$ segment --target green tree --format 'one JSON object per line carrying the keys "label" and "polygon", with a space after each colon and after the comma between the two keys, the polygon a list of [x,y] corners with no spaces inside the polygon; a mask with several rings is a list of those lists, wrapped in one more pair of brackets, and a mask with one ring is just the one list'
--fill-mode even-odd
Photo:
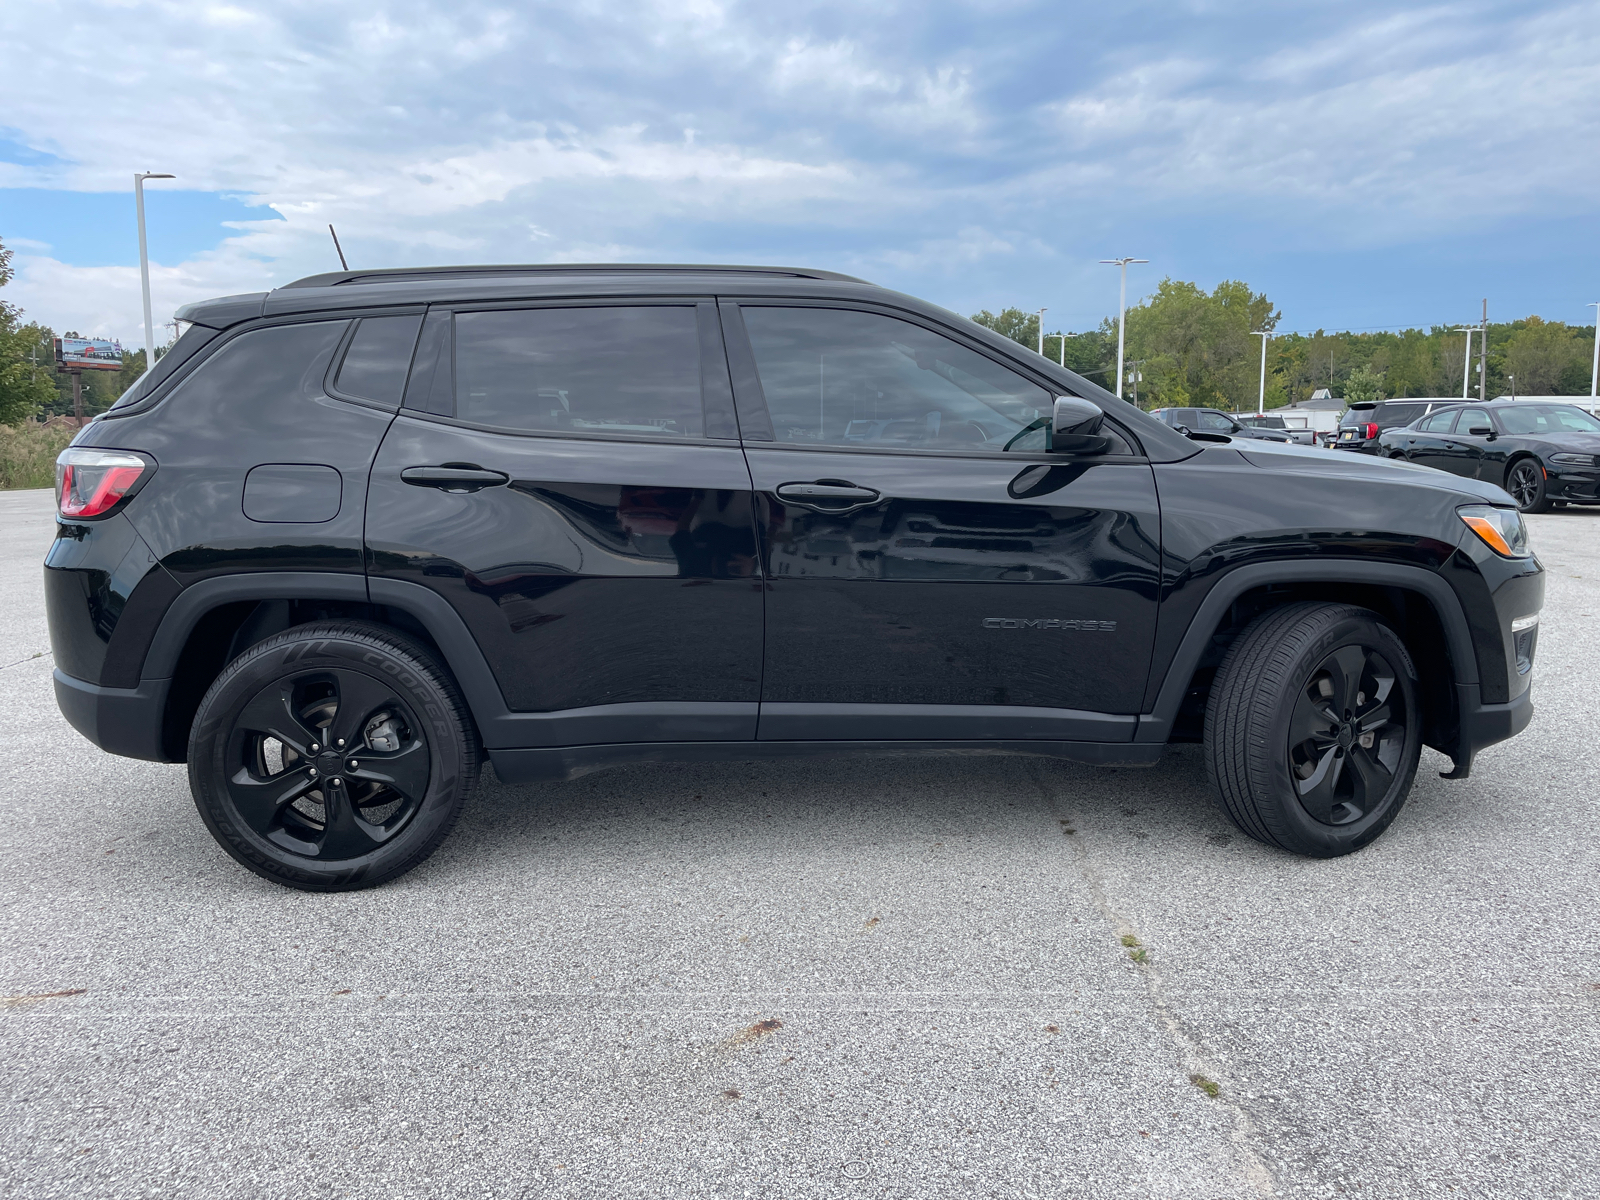
{"label": "green tree", "polygon": [[1384,374],[1366,365],[1354,369],[1349,375],[1344,384],[1343,398],[1349,403],[1382,400],[1386,398]]}
{"label": "green tree", "polygon": [[1193,283],[1164,278],[1154,295],[1127,311],[1128,360],[1143,361],[1141,401],[1148,395],[1154,406],[1196,405],[1227,408],[1255,407],[1257,399],[1260,343],[1252,332],[1273,329],[1281,315],[1264,294],[1253,293],[1247,284],[1234,280],[1223,281],[1209,293]]}
{"label": "green tree", "polygon": [[1504,372],[1514,377],[1518,394],[1539,395],[1563,394],[1567,384],[1573,392],[1588,383],[1589,346],[1575,336],[1572,329],[1560,322],[1546,322],[1535,316],[1531,316],[1518,324],[1506,341],[1501,365]]}
{"label": "green tree", "polygon": [[[43,368],[37,365],[29,353],[36,349],[36,325],[23,326],[20,321],[21,308],[0,300],[0,424],[15,424],[32,416],[55,395],[56,390],[50,377],[54,364],[46,357]],[[14,277],[11,251],[0,242],[0,288]]]}
{"label": "green tree", "polygon": [[1040,319],[1038,313],[1031,313],[1015,308],[1007,308],[997,315],[985,310],[972,315],[970,319],[1031,349],[1037,350],[1039,345]]}

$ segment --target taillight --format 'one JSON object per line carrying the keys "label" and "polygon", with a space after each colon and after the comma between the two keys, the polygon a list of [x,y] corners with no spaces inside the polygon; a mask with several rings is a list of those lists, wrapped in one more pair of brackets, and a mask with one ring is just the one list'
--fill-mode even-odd
{"label": "taillight", "polygon": [[64,518],[83,519],[105,515],[133,491],[143,478],[154,470],[154,465],[141,456],[124,451],[69,447],[56,459],[56,491],[59,514]]}
{"label": "taillight", "polygon": [[1377,437],[1379,432],[1379,426],[1375,423],[1366,423],[1364,437],[1369,440]]}

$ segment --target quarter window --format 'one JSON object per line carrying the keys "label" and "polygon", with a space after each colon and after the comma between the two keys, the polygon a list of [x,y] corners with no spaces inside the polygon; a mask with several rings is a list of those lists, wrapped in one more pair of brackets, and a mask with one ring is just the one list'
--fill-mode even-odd
{"label": "quarter window", "polygon": [[351,341],[335,382],[335,389],[344,395],[373,401],[391,407],[398,407],[409,370],[413,350],[422,318],[420,314],[362,319]]}
{"label": "quarter window", "polygon": [[703,431],[701,380],[696,312],[692,306],[544,308],[460,313],[455,318],[455,415],[461,420],[509,429],[566,433],[613,433],[653,439],[697,438]]}
{"label": "quarter window", "polygon": [[1000,364],[943,336],[906,321],[861,311],[813,308],[743,307],[742,311],[778,443],[836,447],[1038,451],[1044,450],[1044,423],[1052,407],[1053,395]]}

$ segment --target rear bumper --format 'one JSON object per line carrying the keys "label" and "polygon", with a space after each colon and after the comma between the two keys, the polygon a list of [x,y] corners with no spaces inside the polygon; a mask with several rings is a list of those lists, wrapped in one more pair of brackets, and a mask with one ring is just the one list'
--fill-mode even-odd
{"label": "rear bumper", "polygon": [[138,687],[130,689],[101,687],[68,675],[58,668],[54,672],[54,684],[58,706],[69,723],[91,742],[107,752],[133,758],[159,762],[178,761],[165,754],[162,745],[163,719],[170,679],[142,680]]}

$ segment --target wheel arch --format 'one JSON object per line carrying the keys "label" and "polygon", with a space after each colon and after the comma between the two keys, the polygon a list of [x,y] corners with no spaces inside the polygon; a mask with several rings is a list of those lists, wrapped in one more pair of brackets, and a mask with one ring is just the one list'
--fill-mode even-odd
{"label": "wheel arch", "polygon": [[1240,631],[1261,613],[1288,603],[1309,600],[1356,604],[1376,611],[1401,635],[1417,669],[1422,703],[1425,743],[1448,754],[1454,750],[1460,732],[1458,685],[1479,683],[1477,663],[1467,619],[1448,582],[1425,568],[1352,560],[1333,563],[1260,563],[1237,568],[1216,583],[1196,613],[1165,672],[1152,712],[1141,716],[1136,741],[1197,740],[1211,681],[1224,652]]}
{"label": "wheel arch", "polygon": [[188,734],[201,699],[227,663],[254,644],[286,629],[320,620],[355,619],[387,626],[421,644],[456,678],[480,731],[508,710],[487,661],[462,620],[441,596],[420,585],[390,580],[368,580],[366,576],[308,572],[273,572],[225,576],[199,581],[179,594],[162,618],[145,658],[140,685],[167,681],[159,736],[162,759],[178,763],[186,759]]}

